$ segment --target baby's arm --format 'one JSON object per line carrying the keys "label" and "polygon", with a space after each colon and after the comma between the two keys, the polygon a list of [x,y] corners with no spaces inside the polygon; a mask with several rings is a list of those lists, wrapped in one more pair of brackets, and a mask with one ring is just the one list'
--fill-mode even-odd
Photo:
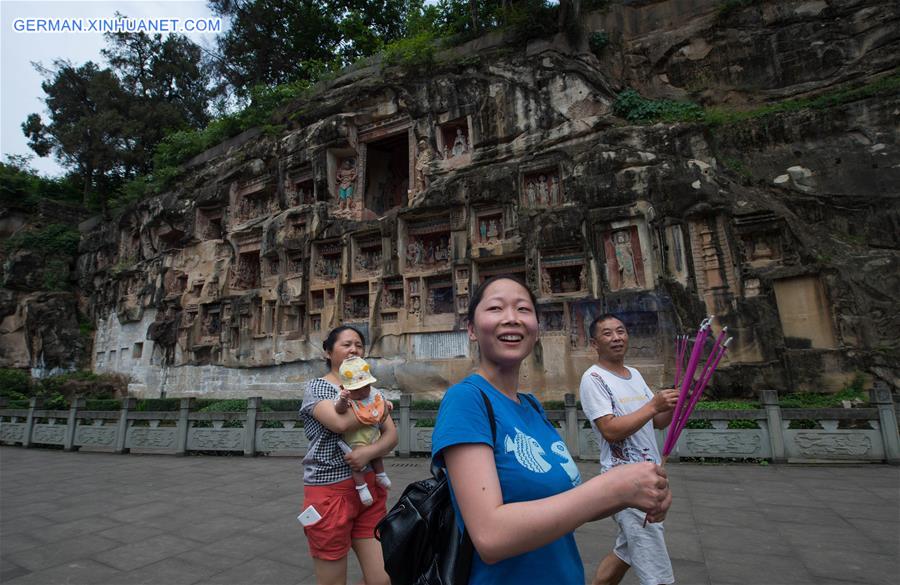
{"label": "baby's arm", "polygon": [[338,398],[335,401],[335,409],[338,414],[344,414],[348,409],[350,405],[349,398],[350,392],[342,387],[341,387]]}

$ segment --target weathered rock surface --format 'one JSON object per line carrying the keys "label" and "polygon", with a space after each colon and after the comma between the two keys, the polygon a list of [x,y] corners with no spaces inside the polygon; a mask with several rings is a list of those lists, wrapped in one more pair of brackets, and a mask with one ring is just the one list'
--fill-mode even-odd
{"label": "weathered rock surface", "polygon": [[724,125],[684,124],[629,125],[611,113],[616,93],[629,85],[654,98],[695,98],[709,104],[750,106],[868,83],[896,71],[900,46],[897,3],[882,1],[761,2],[723,16],[714,0],[618,3],[585,19],[588,32],[605,29],[614,41],[599,58],[559,36],[511,50],[497,33],[455,49],[428,73],[366,68],[351,71],[284,111],[285,131],[278,136],[249,132],[196,158],[177,190],[133,207],[116,225],[99,225],[82,238],[78,268],[82,308],[96,318],[93,367],[133,375],[133,391],[150,395],[297,396],[303,380],[322,373],[321,342],[330,327],[349,322],[364,331],[380,384],[409,392],[438,393],[472,369],[478,354],[464,332],[469,291],[490,274],[517,273],[539,294],[542,338],[522,372],[524,386],[547,398],[574,391],[592,359],[585,328],[599,312],[619,312],[630,327],[633,360],[653,387],[671,381],[673,335],[693,330],[704,315],[715,313],[736,339],[714,383],[721,394],[749,394],[760,388],[825,390],[838,388],[858,371],[900,387],[898,335],[900,154],[897,94],[883,92]]}

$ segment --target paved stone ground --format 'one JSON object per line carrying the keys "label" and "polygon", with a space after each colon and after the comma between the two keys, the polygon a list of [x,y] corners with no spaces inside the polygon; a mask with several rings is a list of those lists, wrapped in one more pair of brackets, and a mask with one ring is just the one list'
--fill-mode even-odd
{"label": "paved stone ground", "polygon": [[[315,582],[304,536],[296,519],[302,494],[299,458],[190,457],[119,455],[1,447],[0,452],[0,582],[14,585],[67,583],[150,584],[290,584]],[[667,539],[679,584],[785,585],[854,583],[896,584],[900,570],[900,468],[883,466],[710,466],[672,464],[669,471],[676,501],[667,521]],[[615,531],[612,520],[601,520],[578,530],[577,537],[588,576],[613,544]],[[409,481],[427,476],[427,459],[390,459],[386,464],[395,484],[394,501]],[[595,464],[580,464],[584,477],[595,474]],[[359,579],[359,569],[351,561],[351,582]],[[624,583],[637,583],[631,574]]]}

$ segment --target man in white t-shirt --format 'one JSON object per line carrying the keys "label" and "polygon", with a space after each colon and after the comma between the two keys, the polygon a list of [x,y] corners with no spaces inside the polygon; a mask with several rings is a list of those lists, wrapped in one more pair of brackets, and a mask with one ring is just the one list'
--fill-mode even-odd
{"label": "man in white t-shirt", "polygon": [[[605,314],[595,318],[590,327],[591,345],[597,352],[597,361],[583,375],[580,385],[580,399],[587,418],[592,421],[592,427],[601,450],[601,472],[619,465],[646,461],[661,462],[653,428],[665,428],[670,424],[679,391],[672,389],[662,390],[654,395],[636,369],[623,365],[628,346],[628,334],[623,322],[612,314]],[[619,530],[614,550],[601,561],[593,580],[593,585],[617,585],[633,565],[642,585],[674,584],[674,576],[665,543],[663,523],[644,524],[644,514],[631,507],[613,515]]]}

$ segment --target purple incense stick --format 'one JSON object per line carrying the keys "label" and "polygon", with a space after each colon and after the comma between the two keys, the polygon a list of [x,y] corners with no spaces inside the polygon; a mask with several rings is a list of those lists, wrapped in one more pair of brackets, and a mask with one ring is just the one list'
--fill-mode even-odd
{"label": "purple incense stick", "polygon": [[732,338],[728,338],[721,346],[716,354],[710,356],[711,366],[706,374],[699,382],[692,396],[689,404],[684,410],[680,421],[676,430],[675,441],[684,428],[691,413],[699,399],[702,395],[718,364],[721,359],[727,351],[727,347]]}
{"label": "purple incense stick", "polygon": [[[684,404],[689,388],[692,383],[702,348],[709,331],[709,327],[713,317],[713,315],[702,321],[696,337],[688,364],[682,379],[680,392],[673,416],[673,419],[677,420]],[[671,424],[665,440],[663,452],[665,457],[670,452],[674,444]]]}

